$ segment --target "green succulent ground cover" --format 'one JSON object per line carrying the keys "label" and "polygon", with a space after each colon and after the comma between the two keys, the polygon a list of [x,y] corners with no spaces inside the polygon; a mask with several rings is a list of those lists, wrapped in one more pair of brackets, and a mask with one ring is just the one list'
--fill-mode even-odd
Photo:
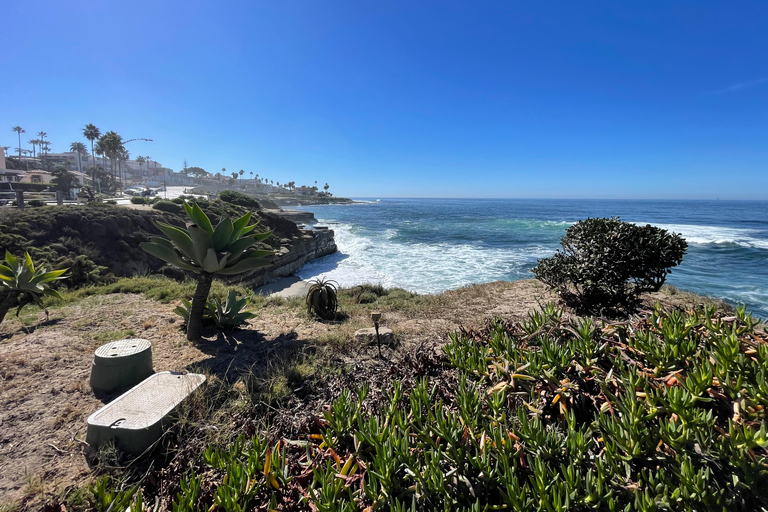
{"label": "green succulent ground cover", "polygon": [[647,316],[614,325],[567,319],[550,305],[517,325],[495,319],[482,329],[457,332],[432,363],[411,368],[419,377],[393,380],[384,392],[365,387],[343,390],[330,406],[299,434],[274,433],[210,446],[187,468],[178,484],[147,490],[141,499],[153,504],[152,494],[174,511],[213,510],[538,510],[649,510],[761,510],[768,506],[768,437],[765,408],[768,403],[768,336],[742,308],[733,317],[724,317],[709,306],[687,312],[655,310]]}

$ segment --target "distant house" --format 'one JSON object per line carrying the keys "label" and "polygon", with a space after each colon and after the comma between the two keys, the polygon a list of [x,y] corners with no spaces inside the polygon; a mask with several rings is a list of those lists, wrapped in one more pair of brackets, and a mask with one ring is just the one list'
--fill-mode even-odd
{"label": "distant house", "polygon": [[50,172],[38,169],[34,170],[24,171],[19,181],[23,183],[48,184],[52,181],[52,176]]}
{"label": "distant house", "polygon": [[[25,183],[50,184],[54,178],[50,172],[38,169],[38,170],[23,171],[21,178],[19,181]],[[76,178],[79,188],[85,185],[85,180],[88,179],[88,175],[77,171],[69,171]]]}

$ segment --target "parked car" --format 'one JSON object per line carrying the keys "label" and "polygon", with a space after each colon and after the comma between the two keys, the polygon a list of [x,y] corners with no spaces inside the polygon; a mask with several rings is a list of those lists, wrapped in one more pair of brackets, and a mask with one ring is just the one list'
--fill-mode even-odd
{"label": "parked car", "polygon": [[5,205],[14,200],[15,198],[15,192],[13,188],[11,183],[3,181],[4,182],[0,182],[0,205]]}

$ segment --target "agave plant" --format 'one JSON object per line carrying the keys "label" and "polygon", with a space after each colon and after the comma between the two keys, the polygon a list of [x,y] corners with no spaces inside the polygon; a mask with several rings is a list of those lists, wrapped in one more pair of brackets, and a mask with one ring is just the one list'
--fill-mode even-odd
{"label": "agave plant", "polygon": [[42,296],[52,296],[61,298],[58,292],[49,287],[49,283],[62,278],[67,269],[48,272],[45,268],[41,267],[36,268],[29,254],[24,259],[17,259],[6,250],[5,261],[6,265],[0,264],[0,294],[4,293],[4,297],[0,301],[0,323],[2,322],[9,309],[18,303],[17,316],[24,305],[30,302],[40,303]]}
{"label": "agave plant", "polygon": [[257,316],[249,311],[242,311],[250,302],[250,298],[246,297],[238,298],[236,290],[230,290],[224,303],[217,298],[213,298],[209,303],[209,308],[211,309],[214,320],[219,327],[224,328],[233,329],[245,323],[249,319]]}
{"label": "agave plant", "polygon": [[196,203],[191,205],[184,201],[184,208],[192,223],[188,224],[186,229],[159,222],[156,226],[169,238],[153,237],[149,241],[140,245],[143,250],[177,267],[197,274],[197,285],[191,304],[187,326],[187,339],[192,341],[200,338],[203,316],[214,274],[225,275],[233,275],[253,270],[269,263],[269,257],[273,255],[273,251],[257,249],[254,245],[270,236],[272,232],[260,233],[251,233],[258,224],[248,225],[252,214],[248,213],[234,221],[224,217],[214,229],[209,219]]}
{"label": "agave plant", "polygon": [[306,302],[309,314],[314,314],[323,319],[328,320],[335,318],[338,307],[337,294],[338,283],[332,280],[327,280],[321,277],[310,281],[311,285],[306,296]]}

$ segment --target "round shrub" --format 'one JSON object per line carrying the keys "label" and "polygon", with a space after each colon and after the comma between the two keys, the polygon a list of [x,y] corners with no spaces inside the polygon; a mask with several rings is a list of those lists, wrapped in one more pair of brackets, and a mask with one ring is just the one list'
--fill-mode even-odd
{"label": "round shrub", "polygon": [[173,213],[177,213],[181,212],[181,206],[177,204],[167,200],[160,200],[152,205],[152,208],[163,211]]}
{"label": "round shrub", "polygon": [[680,264],[687,249],[687,242],[679,235],[651,225],[642,226],[622,221],[618,218],[589,218],[572,225],[561,240],[561,247],[552,258],[541,259],[532,271],[537,279],[557,290],[567,304],[584,313],[611,314],[626,313],[636,306],[640,294],[659,290],[671,268]]}
{"label": "round shrub", "polygon": [[133,204],[146,204],[146,200],[142,197],[135,196],[130,198],[130,202]]}
{"label": "round shrub", "polygon": [[26,201],[27,206],[32,207],[42,207],[46,206],[46,204],[43,200],[35,199],[34,199],[27,202]]}
{"label": "round shrub", "polygon": [[117,205],[117,201],[112,199],[105,201],[105,204],[116,205]]}
{"label": "round shrub", "polygon": [[259,209],[260,207],[259,203],[253,198],[245,194],[231,190],[224,190],[219,195],[219,199],[225,202],[250,208]]}

